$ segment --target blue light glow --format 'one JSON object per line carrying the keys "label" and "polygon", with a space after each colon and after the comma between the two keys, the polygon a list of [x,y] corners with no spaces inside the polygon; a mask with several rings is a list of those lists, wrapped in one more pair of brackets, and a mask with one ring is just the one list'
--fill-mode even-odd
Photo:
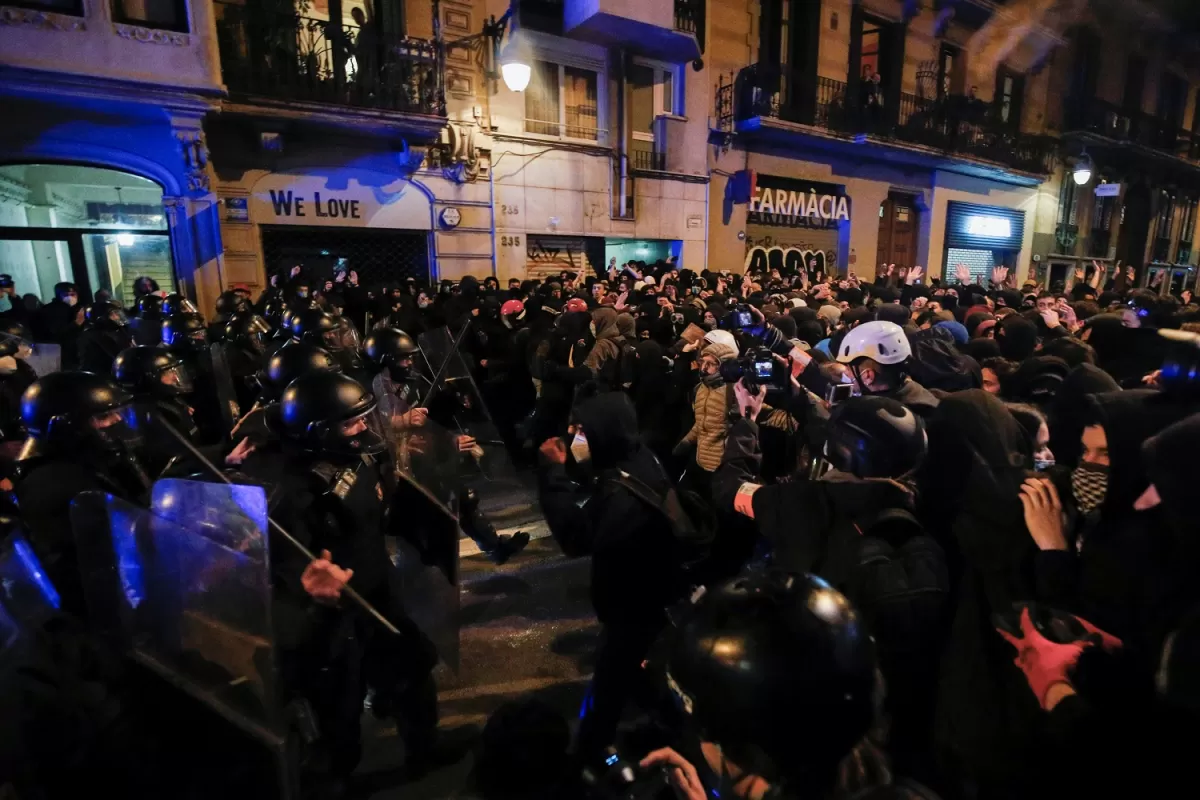
{"label": "blue light glow", "polygon": [[61,608],[61,600],[59,594],[44,572],[36,555],[29,544],[24,539],[17,537],[12,540],[13,550],[29,578],[38,589],[47,603],[56,610]]}

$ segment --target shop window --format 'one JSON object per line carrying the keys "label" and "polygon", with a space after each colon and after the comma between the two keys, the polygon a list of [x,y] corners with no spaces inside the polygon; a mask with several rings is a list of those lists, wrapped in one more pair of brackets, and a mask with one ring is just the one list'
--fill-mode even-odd
{"label": "shop window", "polygon": [[332,279],[336,268],[356,271],[361,285],[395,285],[410,277],[422,282],[432,278],[429,267],[429,234],[420,231],[340,228],[304,228],[292,226],[261,226],[264,264],[268,274],[285,273],[294,266],[301,265],[305,274],[320,278]]}
{"label": "shop window", "polygon": [[954,268],[959,264],[966,265],[971,275],[971,281],[985,283],[991,279],[992,271],[996,265],[994,251],[970,249],[947,248],[947,276],[954,276]]}
{"label": "shop window", "polygon": [[189,31],[186,0],[111,0],[114,21],[151,28],[182,32]]}
{"label": "shop window", "polygon": [[531,81],[525,93],[525,132],[562,138],[599,141],[599,106],[598,73],[594,70],[537,60],[533,64]]}
{"label": "shop window", "polygon": [[83,16],[83,0],[6,0],[5,5],[22,8],[26,8],[55,13],[74,16]]}
{"label": "shop window", "polygon": [[0,204],[0,262],[13,277],[18,294],[36,296],[42,303],[54,298],[53,286],[60,281],[76,283],[84,300],[102,290],[115,301],[129,306],[133,300],[133,283],[140,276],[153,278],[165,292],[176,288],[168,228],[160,186],[140,177],[108,169],[52,164],[28,164],[0,166],[0,178],[22,200]]}
{"label": "shop window", "polygon": [[1160,196],[1158,213],[1155,222],[1152,260],[1156,262],[1168,262],[1171,252],[1172,229],[1171,230],[1175,207],[1175,198],[1164,191]]}

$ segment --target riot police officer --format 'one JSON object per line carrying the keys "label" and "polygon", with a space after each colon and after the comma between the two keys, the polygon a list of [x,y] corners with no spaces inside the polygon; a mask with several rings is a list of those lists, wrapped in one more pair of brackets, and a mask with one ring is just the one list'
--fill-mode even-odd
{"label": "riot police officer", "polygon": [[80,369],[100,375],[106,375],[110,372],[113,360],[120,351],[134,344],[132,331],[129,326],[124,310],[117,304],[107,301],[97,301],[87,308],[85,314],[85,326],[78,339],[79,361]]}
{"label": "riot police officer", "polygon": [[173,292],[168,294],[163,298],[162,309],[163,315],[169,317],[177,314],[186,313],[198,313],[198,309],[194,303],[178,292]]}
{"label": "riot police officer", "polygon": [[269,326],[264,318],[255,314],[247,312],[237,314],[228,320],[223,327],[220,346],[224,352],[240,408],[249,408],[256,399],[258,388],[255,378],[262,366],[267,347],[267,338],[270,332]]}
{"label": "riot police officer", "polygon": [[225,333],[225,328],[227,324],[235,315],[252,313],[250,301],[238,292],[231,290],[222,293],[217,299],[215,308],[216,312],[209,327],[209,341],[214,342],[221,341]]}
{"label": "riot police officer", "polygon": [[107,377],[84,372],[56,372],[40,378],[31,385],[22,398],[22,420],[28,436],[17,459],[15,493],[33,545],[56,586],[62,592],[65,610],[82,611],[81,590],[69,513],[71,501],[81,492],[95,490],[109,493],[132,502],[140,502],[151,485],[139,454],[140,436],[131,406],[134,397]]}
{"label": "riot police officer", "polygon": [[[431,425],[428,438],[432,447],[419,453],[408,454],[401,447],[399,468],[408,470],[417,482],[447,486],[450,491],[434,492],[439,496],[457,495],[460,506],[458,516],[461,527],[496,564],[502,564],[525,547],[531,539],[523,530],[511,535],[499,535],[480,509],[476,492],[462,483],[455,474],[457,465],[477,451],[477,443],[471,435],[447,433],[448,425],[438,424],[436,432]],[[413,370],[413,357],[420,350],[409,335],[397,329],[376,329],[370,333],[364,343],[364,351],[368,363],[377,373],[372,383],[380,398],[380,408],[392,432],[403,437],[404,432],[425,427],[429,416],[429,410],[418,402],[429,397],[430,381]],[[447,422],[453,423],[453,416]]]}
{"label": "riot police officer", "polygon": [[136,305],[136,319],[131,321],[131,326],[134,330],[134,337],[137,345],[157,345],[162,341],[163,305],[163,297],[157,294],[146,294],[139,298]]}
{"label": "riot police officer", "polygon": [[343,372],[361,382],[368,383],[369,377],[357,348],[357,334],[352,325],[344,319],[318,308],[309,308],[298,312],[292,316],[290,323],[293,338],[322,347],[332,354],[342,367]]}
{"label": "riot police officer", "polygon": [[19,322],[12,320],[0,324],[0,441],[19,441],[25,437],[21,422],[20,399],[24,392],[37,378],[35,371],[23,360],[32,354],[31,335],[27,327]]}
{"label": "riot police officer", "polygon": [[163,343],[184,365],[192,377],[196,387],[190,398],[200,442],[210,444],[226,440],[234,422],[240,415],[230,375],[224,365],[224,358],[215,359],[207,339],[207,330],[202,316],[193,312],[182,312],[167,317],[163,323]]}
{"label": "riot police officer", "polygon": [[278,439],[278,404],[284,390],[293,380],[309,372],[341,372],[341,368],[328,352],[316,346],[301,342],[289,341],[268,358],[256,377],[259,393],[252,407],[238,422],[232,431],[235,439],[247,437],[254,446],[260,446]]}
{"label": "riot police officer", "polygon": [[[322,559],[311,564],[288,544],[272,542],[272,570],[276,577],[276,629],[282,673],[290,691],[308,700],[316,715],[324,752],[333,777],[348,777],[358,760],[364,683],[375,690],[373,709],[378,716],[395,716],[406,745],[408,770],[414,773],[431,755],[437,727],[436,688],[431,673],[437,659],[434,646],[409,618],[389,585],[390,562],[384,536],[393,486],[374,396],[358,382],[333,371],[312,371],[296,378],[283,392],[279,410],[280,440],[260,448],[245,461],[244,472],[276,488],[270,500],[270,515]],[[311,579],[316,570],[350,577],[350,585],[393,622],[401,634],[392,634],[354,605],[329,606],[330,596],[314,590]]]}
{"label": "riot police officer", "polygon": [[[155,478],[160,477],[173,461],[191,465],[191,459],[172,435],[156,423],[163,421],[195,442],[199,433],[188,398],[194,390],[194,384],[185,366],[173,352],[163,347],[136,346],[122,351],[113,362],[113,379],[133,396],[139,429],[144,433],[143,456],[149,472]],[[219,455],[219,444],[210,456],[217,459]]]}

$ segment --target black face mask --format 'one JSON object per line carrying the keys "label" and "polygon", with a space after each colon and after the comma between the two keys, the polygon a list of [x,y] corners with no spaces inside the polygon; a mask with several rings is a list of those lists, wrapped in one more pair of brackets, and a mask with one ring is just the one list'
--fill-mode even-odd
{"label": "black face mask", "polygon": [[402,382],[406,380],[411,374],[411,366],[391,365],[388,369],[389,375],[393,381]]}

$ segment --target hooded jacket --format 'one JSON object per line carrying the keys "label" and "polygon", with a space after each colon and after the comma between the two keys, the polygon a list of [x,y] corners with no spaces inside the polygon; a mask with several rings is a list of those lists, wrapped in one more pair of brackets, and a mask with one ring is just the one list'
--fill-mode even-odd
{"label": "hooded jacket", "polygon": [[1035,547],[1025,527],[1018,490],[1029,471],[1031,455],[1026,435],[1001,401],[982,390],[968,390],[945,397],[929,424],[929,451],[921,481],[922,519],[945,548],[954,585],[952,603],[953,615],[940,669],[934,736],[939,759],[968,778],[996,790],[996,796],[1024,796],[1045,767],[1047,754],[1039,746],[1038,734],[1042,729],[1042,714],[1020,671],[1013,666],[1012,648],[993,630],[992,614],[1011,610],[1013,603],[1033,597],[1032,564]]}
{"label": "hooded jacket", "polygon": [[552,534],[568,557],[591,556],[591,595],[596,614],[602,623],[624,622],[643,625],[651,615],[658,614],[679,596],[678,564],[673,562],[673,538],[664,516],[621,486],[603,478],[620,469],[664,495],[671,482],[651,451],[639,440],[637,417],[630,399],[622,393],[606,393],[589,398],[577,407],[573,417],[582,427],[591,457],[587,464],[597,478],[591,486],[581,486],[570,480],[563,465],[550,465],[539,470],[539,499]]}
{"label": "hooded jacket", "polygon": [[619,388],[619,371],[621,346],[624,341],[617,321],[618,315],[615,309],[604,306],[592,311],[592,320],[595,327],[596,341],[586,358],[584,364],[591,372],[604,391]]}
{"label": "hooded jacket", "polygon": [[[1188,406],[1153,390],[1131,390],[1092,395],[1088,421],[1100,424],[1105,430],[1109,453],[1107,488],[1096,519],[1083,521],[1077,548],[1041,551],[1036,555],[1036,575],[1039,600],[1072,611],[1119,638],[1142,659],[1147,675],[1151,674],[1164,637],[1178,621],[1179,615],[1200,593],[1193,591],[1195,563],[1189,559],[1190,543],[1176,538],[1162,507],[1137,512],[1132,505],[1150,484],[1143,452],[1144,442],[1188,415]],[[1070,509],[1073,504],[1068,490],[1063,503]],[[1170,458],[1164,459],[1156,469],[1160,474]],[[1158,443],[1164,448],[1168,435]]]}

